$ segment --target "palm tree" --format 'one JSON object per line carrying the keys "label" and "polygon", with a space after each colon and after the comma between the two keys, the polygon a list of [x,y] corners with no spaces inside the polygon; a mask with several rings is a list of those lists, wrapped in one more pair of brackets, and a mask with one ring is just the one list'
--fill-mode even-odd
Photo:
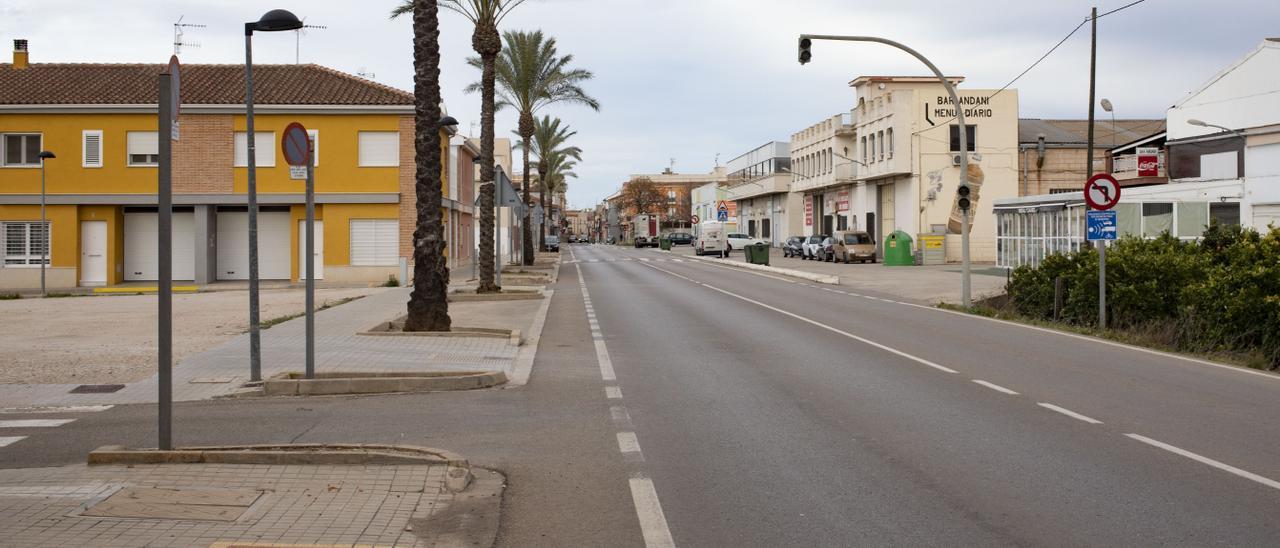
{"label": "palm tree", "polygon": [[[502,19],[525,0],[437,0],[438,6],[460,14],[473,24],[472,45],[475,52],[479,54],[482,77],[478,89],[481,93],[481,137],[480,212],[479,269],[478,293],[498,292],[501,288],[495,284],[495,262],[494,258],[495,226],[494,151],[495,129],[495,62],[502,47],[502,41],[497,28]],[[403,0],[402,4],[392,11],[391,18],[413,12],[414,0]]]}
{"label": "palm tree", "polygon": [[[579,84],[593,77],[591,71],[569,68],[573,55],[558,56],[555,38],[547,37],[539,30],[531,32],[509,31],[502,33],[506,45],[496,61],[496,76],[499,87],[497,108],[509,106],[517,109],[519,113],[517,133],[525,143],[530,142],[535,130],[535,112],[546,105],[561,102],[583,104],[595,110],[600,108],[598,101],[585,93]],[[522,226],[523,252],[525,265],[532,265],[534,258],[533,241],[529,222],[531,211],[527,210]],[[523,202],[528,204],[530,196],[529,147],[523,147]],[[482,59],[472,58],[467,60],[472,66],[481,67]],[[478,90],[482,83],[473,83],[467,91]]]}
{"label": "palm tree", "polygon": [[407,308],[405,331],[449,331],[452,323],[448,313],[447,290],[449,272],[444,254],[445,242],[441,210],[441,142],[439,125],[441,120],[439,72],[440,56],[438,6],[433,0],[417,0],[413,3],[415,126],[415,185],[417,221],[414,233],[414,285]]}
{"label": "palm tree", "polygon": [[[545,171],[539,173],[540,185],[544,208],[549,195],[553,199],[557,196],[563,198],[563,194],[567,189],[567,178],[571,177],[576,178],[577,174],[572,170],[581,159],[576,147],[568,147],[574,150],[557,150],[550,153],[544,158],[540,158],[540,166],[545,165]],[[549,219],[553,210],[546,209]]]}
{"label": "palm tree", "polygon": [[[540,184],[540,202],[544,211],[549,213],[547,183],[555,180],[547,175],[553,174],[552,167],[549,162],[553,157],[560,156],[559,161],[570,158],[581,162],[581,149],[575,146],[566,148],[565,143],[578,132],[569,130],[568,124],[563,126],[560,119],[545,115],[540,119],[536,120],[534,133],[530,142],[530,152],[538,156],[537,168]],[[546,222],[539,234],[538,249],[545,249]],[[524,149],[525,141],[517,141],[517,148]],[[577,177],[570,171],[571,176]],[[571,161],[570,165],[577,163]]]}

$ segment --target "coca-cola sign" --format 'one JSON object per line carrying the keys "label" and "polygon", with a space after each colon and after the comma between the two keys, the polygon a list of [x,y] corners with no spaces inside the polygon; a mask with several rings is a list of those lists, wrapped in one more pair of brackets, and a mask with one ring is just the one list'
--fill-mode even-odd
{"label": "coca-cola sign", "polygon": [[1139,177],[1158,177],[1159,158],[1157,155],[1138,155],[1137,160]]}

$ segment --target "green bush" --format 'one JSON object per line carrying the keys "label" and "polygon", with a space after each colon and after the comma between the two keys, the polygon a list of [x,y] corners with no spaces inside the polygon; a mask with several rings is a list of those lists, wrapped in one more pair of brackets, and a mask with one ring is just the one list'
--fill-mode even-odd
{"label": "green bush", "polygon": [[382,287],[398,287],[401,285],[395,275],[389,275],[387,281],[382,284]]}
{"label": "green bush", "polygon": [[0,300],[12,300],[21,299],[21,294],[14,292],[9,292],[7,293],[0,293]]}
{"label": "green bush", "polygon": [[[1123,238],[1107,248],[1107,309],[1110,327],[1132,332],[1179,349],[1202,352],[1258,353],[1274,368],[1280,364],[1280,228],[1273,228],[1265,235],[1237,226],[1219,226],[1214,222],[1197,242],[1185,242],[1166,234],[1154,239]],[[1097,323],[1098,254],[1092,247],[1071,254],[1046,257],[1039,267],[1022,266],[1013,271],[1007,289],[1013,312],[1042,321],[1053,319],[1055,278],[1063,278],[1066,291],[1061,321],[1085,327]]]}

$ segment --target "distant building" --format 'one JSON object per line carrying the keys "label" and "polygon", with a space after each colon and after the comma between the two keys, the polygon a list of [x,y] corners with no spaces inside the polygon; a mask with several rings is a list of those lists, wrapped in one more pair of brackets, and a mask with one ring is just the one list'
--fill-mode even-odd
{"label": "distant building", "polygon": [[[867,189],[871,188],[873,200],[875,185],[856,180],[858,160],[852,158],[857,152],[852,115],[847,113],[830,117],[792,135],[789,150],[792,178],[791,185],[795,214],[787,236],[822,234],[830,234],[836,230],[866,230],[874,234],[875,204],[869,201]],[[888,157],[893,158],[893,146],[888,146]],[[889,138],[880,142],[892,141],[892,129]]]}
{"label": "distant building", "polygon": [[799,212],[801,200],[799,195],[791,194],[792,172],[792,161],[789,143],[775,141],[760,146],[737,157],[727,163],[728,176],[725,185],[726,200],[734,203],[736,230],[779,246],[790,236],[800,234]]}
{"label": "distant building", "polygon": [[[1112,148],[1142,140],[1164,131],[1164,119],[1139,119],[1117,120],[1113,123],[1111,119],[1099,117],[1095,120],[1094,165],[1092,171],[1086,168],[1088,151],[1088,120],[1020,119],[1018,125],[1019,153],[1018,160],[1020,196],[1080,191],[1091,173],[1113,172],[1110,162]],[[1123,186],[1142,186],[1167,182],[1163,177],[1139,178],[1131,151],[1119,160],[1126,170],[1117,176]]]}

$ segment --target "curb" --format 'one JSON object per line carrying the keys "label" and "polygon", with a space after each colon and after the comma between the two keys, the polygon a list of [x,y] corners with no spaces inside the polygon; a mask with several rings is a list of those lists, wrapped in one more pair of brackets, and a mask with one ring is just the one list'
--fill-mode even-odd
{"label": "curb", "polygon": [[423,337],[456,338],[505,338],[513,346],[518,346],[522,343],[521,331],[517,329],[507,329],[472,327],[457,327],[447,331],[433,331],[407,332],[395,330],[394,323],[402,321],[404,317],[388,322],[380,322],[371,328],[355,333],[359,336]]}
{"label": "curb", "polygon": [[541,335],[555,290],[547,290],[546,298],[540,307],[530,328],[529,336],[525,341],[530,344],[524,344],[517,353],[510,378],[504,388],[522,387],[527,384],[531,374],[532,366],[538,351]]}
{"label": "curb", "polygon": [[448,302],[472,302],[495,301],[528,300],[533,300],[542,299],[544,296],[540,289],[536,292],[511,292],[489,293],[482,294],[458,292],[448,294]]}
{"label": "curb", "polygon": [[286,465],[448,465],[451,469],[464,469],[469,476],[470,466],[468,460],[460,454],[445,450],[418,446],[374,444],[262,444],[233,446],[198,446],[172,450],[130,449],[117,445],[102,446],[88,454],[87,465],[178,464],[261,464]]}
{"label": "curb", "polygon": [[365,394],[470,390],[488,388],[507,382],[507,374],[501,371],[485,372],[456,372],[422,373],[395,372],[379,373],[352,373],[332,372],[318,373],[315,379],[288,378],[298,373],[287,373],[265,380],[261,393],[267,396],[295,396]]}
{"label": "curb", "polygon": [[684,256],[686,258],[709,262],[726,266],[750,270],[754,270],[793,277],[830,285],[840,285],[838,276],[823,275],[804,271],[768,266],[735,262],[694,255]]}

